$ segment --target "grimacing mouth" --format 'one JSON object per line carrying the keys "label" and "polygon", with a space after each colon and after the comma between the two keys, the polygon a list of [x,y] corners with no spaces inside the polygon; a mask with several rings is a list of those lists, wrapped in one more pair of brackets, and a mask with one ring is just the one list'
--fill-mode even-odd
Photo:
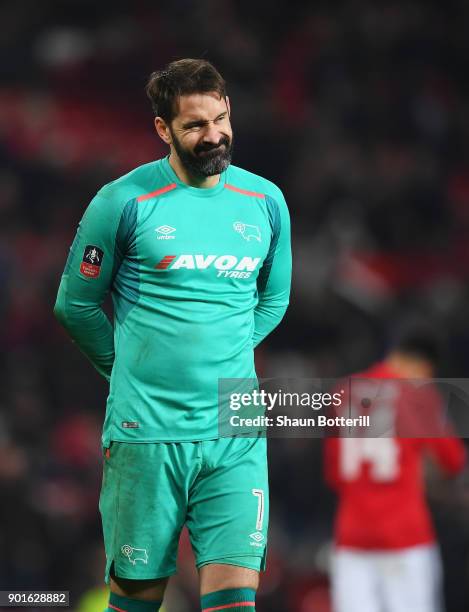
{"label": "grimacing mouth", "polygon": [[216,146],[211,146],[209,148],[205,147],[207,146],[197,147],[193,150],[196,155],[209,156],[213,153],[216,154],[226,151],[229,145],[229,141],[224,137]]}

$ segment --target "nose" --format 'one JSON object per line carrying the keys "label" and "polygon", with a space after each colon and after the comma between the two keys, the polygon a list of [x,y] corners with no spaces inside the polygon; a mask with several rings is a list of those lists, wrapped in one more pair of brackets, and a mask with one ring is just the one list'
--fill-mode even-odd
{"label": "nose", "polygon": [[203,142],[213,144],[218,144],[221,138],[221,134],[217,126],[213,122],[209,122],[206,126],[204,131]]}

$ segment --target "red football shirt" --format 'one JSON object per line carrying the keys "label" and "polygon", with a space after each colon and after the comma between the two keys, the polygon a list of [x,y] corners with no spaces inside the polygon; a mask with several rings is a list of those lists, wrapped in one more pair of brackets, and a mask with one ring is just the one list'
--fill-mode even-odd
{"label": "red football shirt", "polygon": [[[335,524],[335,543],[339,546],[373,550],[397,549],[434,542],[435,536],[429,511],[425,500],[422,458],[428,452],[449,476],[456,474],[464,467],[466,453],[463,442],[454,436],[449,425],[444,422],[441,398],[435,387],[427,384],[417,391],[406,381],[398,379],[386,363],[378,364],[354,379],[389,379],[386,390],[375,404],[381,408],[386,404],[387,419],[391,417],[394,436],[375,438],[329,438],[325,440],[324,451],[325,480],[338,492],[339,501]],[[369,406],[372,415],[374,399],[372,391]],[[411,431],[414,435],[435,437],[408,437]]]}

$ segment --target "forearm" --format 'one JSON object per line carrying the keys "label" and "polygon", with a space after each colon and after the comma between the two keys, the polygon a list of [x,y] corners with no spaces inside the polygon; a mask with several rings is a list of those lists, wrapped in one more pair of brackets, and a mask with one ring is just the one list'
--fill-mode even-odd
{"label": "forearm", "polygon": [[67,331],[71,338],[90,361],[99,373],[109,381],[114,360],[114,338],[112,325],[105,313],[99,305],[71,298],[67,291],[67,276],[63,275],[54,309],[55,316]]}
{"label": "forearm", "polygon": [[258,302],[254,311],[254,324],[253,343],[255,348],[279,324],[283,317],[289,303],[292,264],[291,259],[290,234],[290,224],[287,206],[281,192],[278,192],[278,201],[266,195],[266,200],[272,232],[269,250],[259,274],[257,282],[258,294]]}
{"label": "forearm", "polygon": [[[127,248],[125,230],[119,238],[117,232],[121,222],[126,202],[114,197],[113,192],[103,188],[92,200],[81,220],[74,240],[70,250],[62,277],[54,310],[54,314],[70,335],[72,339],[101,375],[109,381],[114,363],[114,339],[113,326],[102,309],[102,305],[111,288],[114,271],[118,269]],[[135,200],[129,200],[129,204]]]}
{"label": "forearm", "polygon": [[275,329],[282,319],[286,311],[289,301],[269,302],[268,303],[260,301],[254,312],[254,325],[253,344],[256,348],[265,338],[269,334]]}

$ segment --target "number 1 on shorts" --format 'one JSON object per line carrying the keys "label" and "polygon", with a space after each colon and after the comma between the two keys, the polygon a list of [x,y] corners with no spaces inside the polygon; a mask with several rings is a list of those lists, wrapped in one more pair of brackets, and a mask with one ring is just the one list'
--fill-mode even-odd
{"label": "number 1 on shorts", "polygon": [[262,530],[264,515],[264,491],[261,489],[252,489],[252,494],[258,498],[258,508],[257,513],[256,530],[260,531]]}

